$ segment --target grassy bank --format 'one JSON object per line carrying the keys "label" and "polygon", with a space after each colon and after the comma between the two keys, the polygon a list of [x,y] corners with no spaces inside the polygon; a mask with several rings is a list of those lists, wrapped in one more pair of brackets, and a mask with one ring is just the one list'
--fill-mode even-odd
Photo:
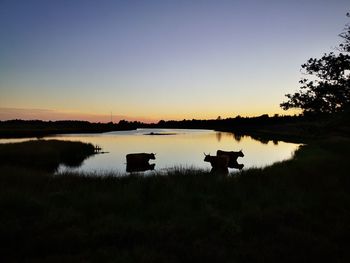
{"label": "grassy bank", "polygon": [[19,143],[14,143],[0,144],[0,166],[12,166],[33,169],[37,170],[54,171],[61,163],[69,166],[79,166],[83,160],[94,154],[95,150],[94,145],[80,142],[53,140],[32,140]]}
{"label": "grassy bank", "polygon": [[350,139],[334,138],[303,146],[295,155],[294,159],[262,169],[250,169],[234,176],[218,177],[203,171],[189,170],[171,171],[168,176],[157,175],[148,177],[136,176],[120,177],[106,176],[102,178],[97,176],[86,177],[72,174],[53,176],[45,172],[36,172],[18,167],[1,167],[0,186],[0,206],[2,212],[0,226],[1,257],[4,261],[49,262],[238,262],[314,262],[327,260],[331,262],[349,262],[350,214],[350,183],[347,164],[350,151]]}

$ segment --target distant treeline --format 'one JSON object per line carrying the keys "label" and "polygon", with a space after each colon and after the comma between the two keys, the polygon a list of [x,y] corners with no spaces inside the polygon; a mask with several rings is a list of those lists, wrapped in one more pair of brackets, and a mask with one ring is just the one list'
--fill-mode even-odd
{"label": "distant treeline", "polygon": [[132,130],[142,126],[142,123],[136,122],[121,121],[118,123],[91,123],[87,121],[52,121],[30,120],[9,120],[7,121],[0,121],[0,137],[4,138],[25,137],[38,137],[52,134],[73,133],[96,133],[113,131],[124,130]]}
{"label": "distant treeline", "polygon": [[211,129],[221,131],[233,132],[237,135],[249,135],[258,138],[268,137],[276,139],[296,139],[296,140],[308,138],[318,137],[329,133],[346,135],[350,135],[350,110],[345,112],[332,114],[318,114],[296,115],[292,116],[288,115],[275,115],[270,117],[266,114],[255,117],[245,117],[237,116],[233,118],[220,118],[208,120],[196,120],[198,119],[175,121],[177,120],[161,120],[157,123],[148,124],[136,121],[130,122],[123,119],[117,123],[91,123],[87,121],[66,121],[16,120],[0,121],[0,138],[31,137],[38,137],[53,134],[82,133],[95,133],[125,130],[133,130],[139,128],[167,128],[190,129]]}
{"label": "distant treeline", "polygon": [[309,114],[289,116],[291,115],[282,116],[276,114],[270,118],[267,114],[255,117],[244,117],[238,116],[234,118],[229,118],[223,119],[219,118],[210,120],[198,120],[166,121],[162,120],[155,124],[149,124],[148,127],[157,128],[176,128],[199,129],[213,129],[219,131],[233,132],[237,136],[249,135],[259,140],[279,140],[299,142],[304,142],[307,140],[326,136],[331,134],[335,135],[350,136],[350,111],[331,114]]}
{"label": "distant treeline", "polygon": [[270,118],[268,114],[264,114],[257,117],[244,117],[238,116],[233,118],[229,118],[221,119],[219,116],[217,119],[201,120],[197,120],[197,119],[177,121],[172,120],[168,121],[162,120],[155,124],[150,124],[149,127],[166,128],[179,128],[202,129],[227,129],[243,127],[267,126],[272,125],[289,123],[293,123],[303,121],[309,119],[304,116],[296,116],[298,115],[290,116],[285,116],[275,115]]}

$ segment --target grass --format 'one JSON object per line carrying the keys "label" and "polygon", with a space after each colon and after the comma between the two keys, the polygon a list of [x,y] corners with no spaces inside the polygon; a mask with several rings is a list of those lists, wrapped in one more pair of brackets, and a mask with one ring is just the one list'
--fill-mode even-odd
{"label": "grass", "polygon": [[70,166],[79,166],[84,159],[94,154],[95,150],[94,145],[80,142],[53,140],[32,140],[19,143],[14,143],[0,144],[0,165],[5,165],[16,166],[40,170],[54,171],[58,166],[60,164],[64,164]]}
{"label": "grass", "polygon": [[347,163],[350,155],[350,139],[332,138],[302,146],[296,153],[294,158],[262,169],[249,169],[228,177],[216,176],[201,170],[171,170],[168,175],[115,177],[112,173],[104,177],[72,174],[53,175],[45,171],[38,172],[27,168],[4,165],[0,168],[0,237],[2,262],[196,262],[324,262],[348,262],[350,257],[348,250],[350,237],[350,182]]}

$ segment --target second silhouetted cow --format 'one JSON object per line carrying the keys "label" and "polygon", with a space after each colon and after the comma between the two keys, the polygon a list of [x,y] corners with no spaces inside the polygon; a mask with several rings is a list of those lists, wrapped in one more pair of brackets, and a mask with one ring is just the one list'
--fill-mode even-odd
{"label": "second silhouetted cow", "polygon": [[229,171],[228,170],[229,158],[226,156],[211,156],[209,153],[208,155],[204,154],[205,156],[204,161],[210,163],[212,167],[211,172],[212,173],[222,174],[227,175]]}
{"label": "second silhouetted cow", "polygon": [[242,150],[236,152],[234,151],[227,151],[217,150],[217,156],[227,156],[229,159],[228,167],[231,168],[236,168],[237,162],[237,158],[240,157],[244,157]]}

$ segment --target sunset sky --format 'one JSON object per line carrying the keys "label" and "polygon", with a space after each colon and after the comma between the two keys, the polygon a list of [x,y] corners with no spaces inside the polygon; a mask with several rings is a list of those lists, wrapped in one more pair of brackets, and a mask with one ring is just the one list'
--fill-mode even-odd
{"label": "sunset sky", "polygon": [[288,0],[244,1],[232,0],[192,1],[160,0],[156,1],[110,0],[89,1],[85,0],[0,0],[0,120],[13,119],[80,119],[105,122],[110,121],[112,111],[113,121],[121,119],[148,121],[156,121],[162,119],[180,119],[228,117],[261,115],[265,113],[293,114],[280,110],[279,105],[284,99],[284,94],[295,92],[299,87],[298,82],[302,76],[299,66],[311,57],[320,57],[323,53],[333,51],[340,41],[338,35],[349,20],[345,15],[350,9],[349,0]]}

